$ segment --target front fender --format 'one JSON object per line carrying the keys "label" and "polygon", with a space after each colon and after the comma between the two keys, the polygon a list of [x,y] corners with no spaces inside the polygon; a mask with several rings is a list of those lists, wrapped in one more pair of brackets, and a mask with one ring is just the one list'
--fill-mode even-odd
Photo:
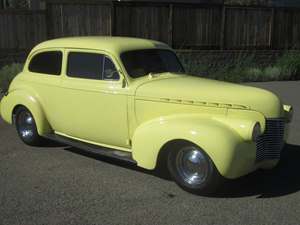
{"label": "front fender", "polygon": [[38,132],[41,136],[50,132],[51,130],[50,126],[46,118],[43,110],[41,105],[38,100],[37,96],[33,94],[23,90],[15,90],[11,92],[1,100],[1,106],[0,110],[2,118],[7,122],[11,124],[14,122],[12,121],[13,115],[13,110],[14,110],[16,106],[21,105],[26,107],[32,114],[35,120],[37,127]]}
{"label": "front fender", "polygon": [[174,140],[183,139],[191,142],[197,145],[207,153],[214,163],[220,174],[228,178],[234,178],[246,174],[252,166],[255,159],[255,144],[251,141],[245,141],[241,135],[233,128],[222,122],[220,118],[214,118],[208,115],[192,115],[175,115],[166,117],[162,117],[146,122],[138,127],[135,132],[132,141],[132,153],[133,157],[141,167],[148,169],[155,169],[159,152],[164,145],[170,141]]}

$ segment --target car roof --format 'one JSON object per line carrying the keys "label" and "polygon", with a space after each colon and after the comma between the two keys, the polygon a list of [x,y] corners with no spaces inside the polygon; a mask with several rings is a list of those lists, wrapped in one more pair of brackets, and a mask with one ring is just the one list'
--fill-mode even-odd
{"label": "car roof", "polygon": [[83,37],[74,37],[60,38],[47,41],[41,43],[36,46],[32,51],[33,52],[43,49],[56,48],[70,48],[89,49],[100,50],[109,52],[118,55],[126,51],[141,49],[157,48],[166,49],[170,49],[170,47],[164,43],[152,40],[136,38],[122,37],[98,36],[87,36]]}

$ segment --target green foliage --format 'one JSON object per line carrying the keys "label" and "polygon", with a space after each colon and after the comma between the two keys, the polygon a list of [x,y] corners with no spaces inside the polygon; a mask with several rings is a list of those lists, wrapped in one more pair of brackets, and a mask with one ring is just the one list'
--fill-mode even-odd
{"label": "green foliage", "polygon": [[279,57],[277,61],[273,63],[264,65],[259,64],[256,61],[254,54],[241,54],[234,58],[229,55],[224,58],[226,59],[214,59],[213,56],[208,55],[201,58],[195,54],[186,54],[178,53],[179,57],[183,63],[183,65],[188,73],[193,75],[205,77],[213,79],[222,80],[233,82],[245,82],[291,80],[300,79],[300,53],[286,52],[283,56]]}
{"label": "green foliage", "polygon": [[279,58],[276,64],[276,66],[280,67],[282,69],[281,78],[281,79],[286,80],[299,80],[300,78],[300,53],[298,52],[287,52],[280,58]]}
{"label": "green foliage", "polygon": [[272,2],[269,0],[225,0],[224,3],[228,5],[268,5]]}
{"label": "green foliage", "polygon": [[245,70],[245,72],[246,77],[250,78],[248,79],[252,81],[257,81],[261,79],[262,76],[263,78],[263,70],[260,68],[256,67],[252,67]]}
{"label": "green foliage", "polygon": [[8,89],[11,82],[16,75],[21,72],[23,68],[23,64],[13,63],[14,64],[3,66],[0,70],[0,92],[6,92]]}

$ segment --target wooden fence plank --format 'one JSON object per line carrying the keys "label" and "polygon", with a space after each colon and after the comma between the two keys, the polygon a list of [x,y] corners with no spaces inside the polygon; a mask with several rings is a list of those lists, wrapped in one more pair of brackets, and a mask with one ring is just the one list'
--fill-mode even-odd
{"label": "wooden fence plank", "polygon": [[221,23],[220,38],[220,49],[222,50],[224,49],[225,39],[225,32],[226,16],[226,6],[223,6],[222,8]]}
{"label": "wooden fence plank", "polygon": [[174,7],[173,4],[170,4],[169,7],[169,13],[168,28],[168,43],[172,48],[173,44],[173,11]]}

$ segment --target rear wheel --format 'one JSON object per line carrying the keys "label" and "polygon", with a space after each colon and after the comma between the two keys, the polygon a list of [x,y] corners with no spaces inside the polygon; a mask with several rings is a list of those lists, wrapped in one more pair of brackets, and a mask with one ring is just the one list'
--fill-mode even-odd
{"label": "rear wheel", "polygon": [[207,194],[215,192],[218,187],[223,179],[221,175],[218,172],[212,161],[206,153],[202,149],[197,146],[190,143],[185,143],[180,145],[175,149],[170,149],[168,156],[168,168],[171,175],[178,185],[184,189],[190,192],[200,194]]}
{"label": "rear wheel", "polygon": [[26,108],[22,106],[21,106],[16,109],[15,116],[15,124],[17,132],[22,141],[27,144],[32,146],[36,146],[42,144],[43,138],[38,134],[37,130],[36,123],[33,116],[30,111]]}

